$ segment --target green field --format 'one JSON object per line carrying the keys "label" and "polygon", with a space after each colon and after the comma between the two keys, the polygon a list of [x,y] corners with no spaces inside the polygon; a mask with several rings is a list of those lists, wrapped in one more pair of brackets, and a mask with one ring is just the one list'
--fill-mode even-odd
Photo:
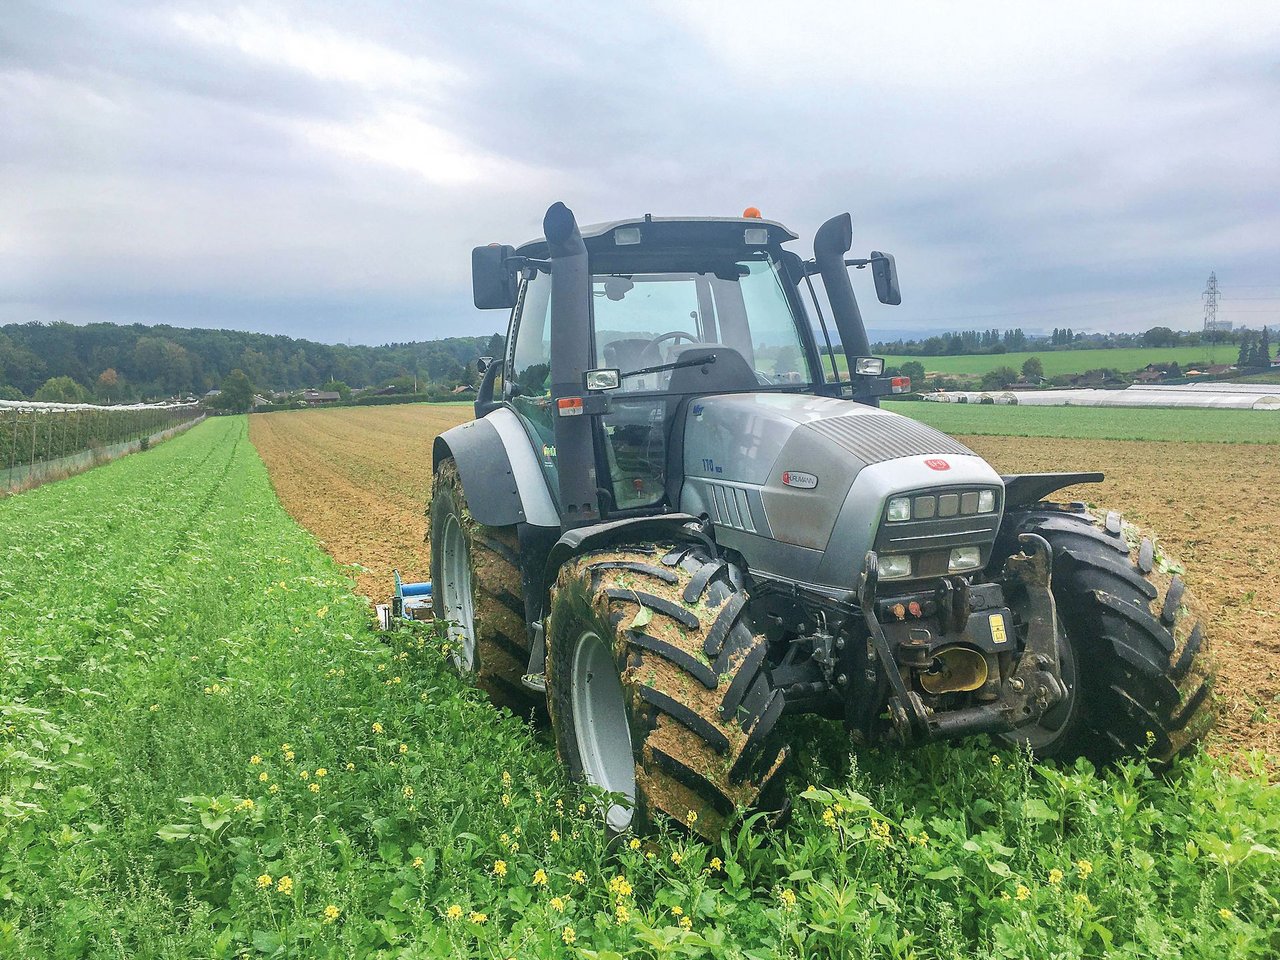
{"label": "green field", "polygon": [[885,409],[911,417],[951,434],[1050,437],[1125,440],[1152,440],[1280,444],[1280,413],[1269,411],[1169,408],[1055,407],[887,401],[882,404]]}
{"label": "green field", "polygon": [[1234,363],[1239,349],[1230,343],[1198,347],[1156,348],[1124,348],[1006,353],[1002,354],[923,357],[901,356],[886,356],[886,362],[893,367],[914,359],[923,365],[928,375],[938,373],[945,376],[968,375],[977,376],[1004,365],[1019,371],[1024,361],[1033,356],[1040,358],[1046,377],[1080,373],[1093,369],[1110,368],[1128,372],[1143,368],[1148,364],[1178,362],[1185,372],[1189,364],[1207,361],[1211,363]]}
{"label": "green field", "polygon": [[714,847],[673,831],[634,844],[607,845],[582,798],[563,779],[544,733],[492,708],[453,668],[430,630],[377,635],[348,578],[280,508],[240,418],[216,418],[152,450],[0,502],[0,955],[6,958],[457,957],[465,958],[776,957],[1274,957],[1280,944],[1280,795],[1260,770],[1242,780],[1220,762],[1198,757],[1164,780],[1137,763],[1106,772],[1031,764],[1016,752],[983,746],[854,753],[837,727],[808,717],[796,723],[795,819],[775,835],[734,828]]}

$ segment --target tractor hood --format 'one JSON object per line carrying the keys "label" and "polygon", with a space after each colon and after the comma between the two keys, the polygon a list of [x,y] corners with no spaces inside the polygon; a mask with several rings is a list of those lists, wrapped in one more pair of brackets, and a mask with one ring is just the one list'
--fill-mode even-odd
{"label": "tractor hood", "polygon": [[[949,436],[909,418],[850,401],[791,394],[743,394],[701,397],[689,403],[684,424],[684,474],[680,510],[712,519],[720,543],[743,554],[754,574],[823,585],[841,593],[855,588],[866,552],[911,556],[911,573],[897,578],[915,582],[960,571],[948,567],[954,548],[976,546],[985,565],[999,525],[1003,496],[1002,478],[981,458]],[[895,500],[894,520],[889,518],[889,500]]]}

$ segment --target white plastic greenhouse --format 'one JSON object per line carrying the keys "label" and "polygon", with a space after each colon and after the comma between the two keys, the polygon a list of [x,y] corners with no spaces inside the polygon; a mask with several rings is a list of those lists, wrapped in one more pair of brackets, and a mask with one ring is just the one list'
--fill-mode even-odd
{"label": "white plastic greenhouse", "polygon": [[1280,384],[1205,383],[1167,386],[1141,385],[1119,390],[1077,388],[1037,391],[941,391],[922,395],[925,400],[936,402],[1038,406],[1176,407],[1236,409],[1280,411]]}

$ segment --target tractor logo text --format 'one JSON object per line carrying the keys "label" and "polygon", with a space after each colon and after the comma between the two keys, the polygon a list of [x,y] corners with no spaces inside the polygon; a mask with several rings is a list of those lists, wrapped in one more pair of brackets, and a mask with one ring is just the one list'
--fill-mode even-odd
{"label": "tractor logo text", "polygon": [[924,461],[926,466],[935,471],[946,471],[951,468],[948,461],[941,459],[928,459]]}
{"label": "tractor logo text", "polygon": [[814,489],[817,485],[818,479],[815,475],[808,473],[796,471],[784,471],[781,477],[783,484],[803,489]]}

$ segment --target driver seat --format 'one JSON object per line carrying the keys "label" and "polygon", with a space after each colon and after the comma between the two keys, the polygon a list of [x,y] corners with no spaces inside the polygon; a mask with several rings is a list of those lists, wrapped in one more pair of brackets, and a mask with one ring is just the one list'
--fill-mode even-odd
{"label": "driver seat", "polygon": [[625,373],[639,368],[642,364],[640,359],[650,341],[644,338],[620,338],[605,344],[602,350],[603,359],[606,366],[616,368]]}

